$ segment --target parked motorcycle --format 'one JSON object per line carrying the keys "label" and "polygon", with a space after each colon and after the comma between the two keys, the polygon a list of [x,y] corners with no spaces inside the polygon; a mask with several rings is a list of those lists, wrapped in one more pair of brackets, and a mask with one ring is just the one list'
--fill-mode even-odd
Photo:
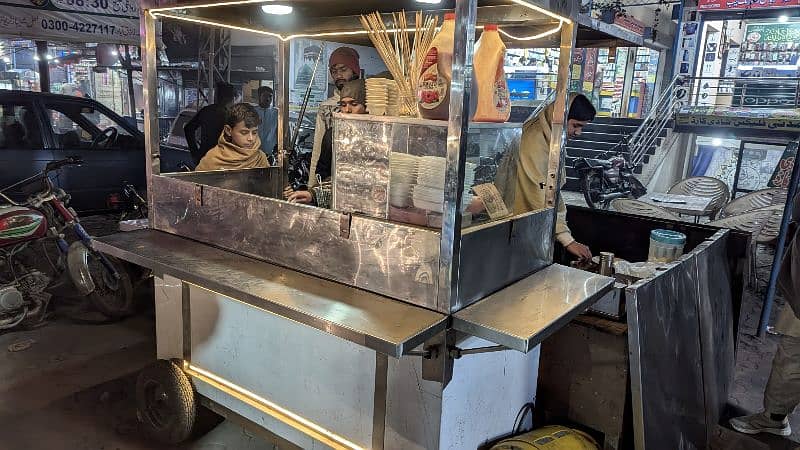
{"label": "parked motorcycle", "polygon": [[115,193],[109,196],[107,203],[109,209],[119,214],[119,221],[135,220],[147,218],[148,212],[147,201],[140,195],[135,186],[125,181],[122,185],[121,193]]}
{"label": "parked motorcycle", "polygon": [[[23,325],[32,325],[42,321],[46,315],[51,297],[55,295],[85,298],[104,315],[110,318],[118,318],[131,314],[134,308],[131,278],[122,262],[95,251],[91,246],[91,238],[81,225],[75,211],[67,205],[71,197],[61,189],[54,186],[49,174],[67,166],[81,164],[78,158],[69,158],[62,160],[49,162],[40,173],[0,190],[0,331]],[[19,203],[5,194],[12,190],[30,195]]]}
{"label": "parked motorcycle", "polygon": [[612,200],[619,198],[638,198],[646,194],[646,187],[634,176],[634,170],[636,166],[627,159],[620,150],[626,143],[626,139],[623,139],[603,155],[606,159],[588,158],[577,158],[574,163],[574,168],[579,174],[580,186],[588,206],[594,209],[608,209]]}

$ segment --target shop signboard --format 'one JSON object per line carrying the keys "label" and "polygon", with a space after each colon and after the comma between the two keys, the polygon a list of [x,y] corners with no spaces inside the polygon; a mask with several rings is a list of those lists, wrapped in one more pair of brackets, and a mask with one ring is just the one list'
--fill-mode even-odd
{"label": "shop signboard", "polygon": [[[746,28],[745,39],[749,44],[764,44],[785,43],[787,44],[800,42],[800,23],[769,23],[765,24],[748,24]],[[780,50],[778,49],[773,49],[769,46],[769,50]]]}
{"label": "shop signboard", "polygon": [[644,23],[630,16],[622,14],[618,14],[614,20],[614,24],[618,26],[626,29],[640,36],[644,35],[644,31],[645,27]]}
{"label": "shop signboard", "polygon": [[769,181],[767,186],[773,188],[779,188],[788,189],[791,180],[791,176],[798,151],[798,143],[796,141],[788,143]]}
{"label": "shop signboard", "polygon": [[777,7],[781,8],[786,7],[800,6],[800,0],[698,0],[698,8],[701,10],[732,10],[741,9],[762,8]]}
{"label": "shop signboard", "polygon": [[0,34],[31,39],[73,42],[114,43],[136,45],[140,45],[139,28],[139,6],[137,0],[5,0],[0,11]]}

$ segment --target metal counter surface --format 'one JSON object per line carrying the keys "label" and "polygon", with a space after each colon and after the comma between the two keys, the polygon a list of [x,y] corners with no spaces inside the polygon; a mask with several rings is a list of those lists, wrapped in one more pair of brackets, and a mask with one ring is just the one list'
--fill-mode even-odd
{"label": "metal counter surface", "polygon": [[407,304],[358,289],[322,279],[253,259],[184,238],[153,230],[141,230],[127,233],[119,233],[94,240],[94,245],[98,250],[131,262],[223,294],[280,316],[293,320],[397,358],[446,328],[446,315]]}
{"label": "metal counter surface", "polygon": [[614,279],[556,264],[552,264],[530,276],[458,312],[453,315],[453,328],[458,330],[522,352],[528,352],[550,335],[584,311],[613,287]]}

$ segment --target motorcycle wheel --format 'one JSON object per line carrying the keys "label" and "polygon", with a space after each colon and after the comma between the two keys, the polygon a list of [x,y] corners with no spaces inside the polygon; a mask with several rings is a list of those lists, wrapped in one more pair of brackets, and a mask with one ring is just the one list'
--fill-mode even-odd
{"label": "motorcycle wheel", "polygon": [[601,201],[600,196],[604,189],[602,176],[596,173],[591,172],[584,175],[582,179],[583,183],[582,189],[583,191],[585,200],[588,206],[593,209],[609,209],[610,201]]}
{"label": "motorcycle wheel", "polygon": [[173,445],[183,442],[191,436],[195,426],[198,408],[193,387],[188,377],[175,363],[165,360],[160,360],[140,371],[137,379],[136,388],[136,397],[137,415],[145,430],[148,435],[159,442]]}
{"label": "motorcycle wheel", "polygon": [[93,306],[104,315],[111,319],[121,319],[132,315],[135,311],[135,306],[132,281],[126,266],[117,259],[106,255],[110,262],[118,271],[120,278],[116,280],[109,272],[98,258],[90,257],[90,269],[96,288],[88,296]]}

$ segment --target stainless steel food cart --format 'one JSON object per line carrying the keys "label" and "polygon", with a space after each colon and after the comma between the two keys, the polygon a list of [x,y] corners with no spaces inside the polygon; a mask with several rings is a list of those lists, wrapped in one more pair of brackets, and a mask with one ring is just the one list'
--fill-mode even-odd
{"label": "stainless steel food cart", "polygon": [[[279,41],[276,89],[280,118],[279,148],[286,148],[288,137],[288,43],[296,37],[313,37],[340,42],[367,42],[354,13],[398,11],[406,2],[309,0],[290,1],[300,14],[293,20],[265,22],[252,12],[268,0],[241,0],[214,2],[155,2],[142,8],[149,217],[150,228],[98,239],[95,245],[103,251],[154,270],[158,358],[168,361],[139,379],[140,414],[160,428],[160,438],[175,442],[188,436],[198,402],[273,433],[301,448],[467,449],[511,433],[518,410],[535,397],[539,343],[611,289],[614,280],[553,263],[553,234],[563,149],[565,113],[577,2],[565,2],[551,11],[528,0],[454,0],[435,7],[454,8],[457,16],[449,122],[386,118],[338,119],[336,133],[349,126],[365,129],[362,140],[377,132],[392,136],[382,149],[391,152],[396,141],[409,147],[412,135],[439,146],[446,162],[442,224],[434,228],[392,222],[382,215],[345,207],[330,210],[289,203],[280,199],[284,170],[276,168],[227,172],[161,173],[158,150],[156,21],[167,18],[270,35]],[[514,45],[561,46],[545,209],[467,225],[461,209],[468,147],[491,136],[502,138],[509,156],[519,149],[520,125],[473,125],[467,119],[475,28],[489,22],[498,24]],[[374,171],[386,182],[386,161]]]}

